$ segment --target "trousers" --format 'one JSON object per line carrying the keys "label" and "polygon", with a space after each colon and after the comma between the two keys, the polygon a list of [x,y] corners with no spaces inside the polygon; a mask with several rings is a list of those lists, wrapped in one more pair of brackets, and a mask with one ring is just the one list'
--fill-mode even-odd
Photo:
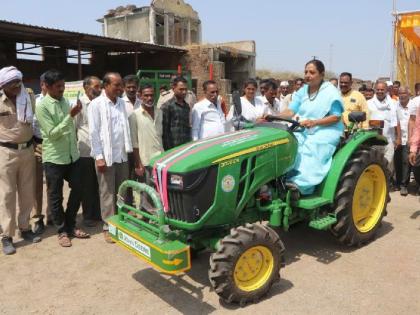
{"label": "trousers", "polygon": [[82,197],[81,204],[82,202],[83,220],[100,220],[101,218],[100,204],[99,193],[98,181],[95,169],[95,162],[93,158],[89,157],[80,157],[81,171],[81,179],[83,184]]}
{"label": "trousers", "polygon": [[97,175],[99,187],[100,203],[102,220],[104,221],[103,230],[108,230],[108,226],[105,220],[116,213],[116,207],[117,195],[119,187],[121,183],[129,178],[129,171],[128,162],[123,162],[121,163],[115,163],[110,167],[106,167],[106,171],[102,173],[97,171]]}
{"label": "trousers", "polygon": [[407,145],[403,145],[398,147],[395,151],[394,158],[394,163],[396,179],[396,185],[398,186],[402,186],[407,187],[409,183],[410,179],[411,167],[408,159],[409,151],[409,146]]}
{"label": "trousers", "polygon": [[[80,161],[78,160],[72,163],[63,165],[47,162],[44,163],[45,173],[47,184],[48,200],[52,215],[53,222],[56,227],[59,234],[64,232],[71,233],[75,227],[77,212],[80,206],[81,201],[82,187],[80,167]],[[65,212],[63,206],[63,190],[64,180],[66,180],[70,188],[70,192]]]}
{"label": "trousers", "polygon": [[[18,150],[2,147],[0,147],[0,223],[1,237],[13,237],[16,229],[16,215],[17,217],[17,225],[20,230],[25,231],[30,229],[29,221],[33,205],[34,193],[34,183],[35,163],[32,145],[26,149]],[[16,198],[18,201],[19,209],[17,212],[16,203]]]}

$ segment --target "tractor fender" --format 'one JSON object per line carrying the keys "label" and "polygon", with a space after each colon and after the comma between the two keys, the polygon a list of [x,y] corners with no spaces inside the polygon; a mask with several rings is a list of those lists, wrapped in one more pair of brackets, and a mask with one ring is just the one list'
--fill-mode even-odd
{"label": "tractor fender", "polygon": [[366,145],[371,146],[376,145],[380,145],[384,146],[388,143],[386,138],[374,131],[359,131],[353,135],[341,149],[334,155],[331,167],[329,172],[327,176],[322,183],[319,190],[320,196],[326,199],[332,203],[334,202],[337,187],[342,173],[347,163],[355,151],[362,145]]}

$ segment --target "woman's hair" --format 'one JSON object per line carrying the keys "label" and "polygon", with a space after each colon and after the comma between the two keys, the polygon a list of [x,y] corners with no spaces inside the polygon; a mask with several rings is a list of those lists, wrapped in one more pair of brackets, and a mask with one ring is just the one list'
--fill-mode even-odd
{"label": "woman's hair", "polygon": [[256,88],[258,88],[258,85],[256,80],[254,79],[248,78],[250,79],[248,79],[244,82],[243,86],[244,90],[248,85],[252,85]]}
{"label": "woman's hair", "polygon": [[319,73],[324,74],[325,72],[325,67],[323,63],[319,60],[317,59],[313,59],[306,63],[305,68],[310,64],[313,64],[315,66]]}

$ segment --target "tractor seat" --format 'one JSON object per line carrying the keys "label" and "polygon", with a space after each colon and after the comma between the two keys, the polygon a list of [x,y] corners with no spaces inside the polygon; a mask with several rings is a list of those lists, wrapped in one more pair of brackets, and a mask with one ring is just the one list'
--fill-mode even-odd
{"label": "tractor seat", "polygon": [[354,111],[356,112],[353,112],[349,113],[348,118],[349,121],[354,123],[358,123],[366,121],[366,112]]}

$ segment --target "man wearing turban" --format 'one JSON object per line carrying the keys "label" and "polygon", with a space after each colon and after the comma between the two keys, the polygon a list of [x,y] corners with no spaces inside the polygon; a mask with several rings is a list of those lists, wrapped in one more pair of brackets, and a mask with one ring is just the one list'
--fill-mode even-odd
{"label": "man wearing turban", "polygon": [[[32,242],[38,242],[42,239],[31,231],[29,223],[34,197],[34,177],[35,167],[33,155],[32,136],[33,105],[31,99],[22,82],[22,72],[11,66],[0,69],[0,187],[0,215],[1,241],[4,254],[9,255],[15,253],[16,249],[13,244],[13,238],[16,228],[16,220],[23,239]],[[18,197],[19,211],[16,211],[16,196]]]}

